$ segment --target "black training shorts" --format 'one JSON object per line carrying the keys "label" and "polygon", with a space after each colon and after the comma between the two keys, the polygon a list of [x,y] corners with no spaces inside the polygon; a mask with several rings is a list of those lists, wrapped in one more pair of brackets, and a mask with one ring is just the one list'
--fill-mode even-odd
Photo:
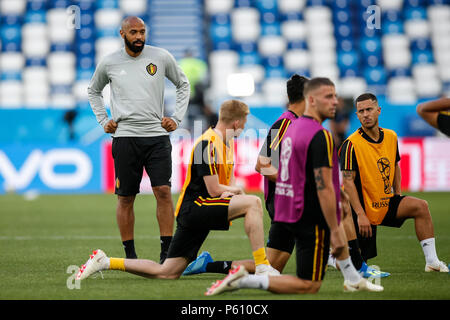
{"label": "black training shorts", "polygon": [[177,227],[168,251],[168,258],[185,257],[189,262],[196,259],[199,250],[211,230],[228,230],[230,224],[228,218],[228,211],[230,198],[223,199],[219,198],[202,198],[202,201],[185,201],[182,205],[179,213],[177,217]]}
{"label": "black training shorts", "polygon": [[[372,225],[372,237],[368,238],[364,238],[359,234],[359,230],[356,213],[353,210],[353,216],[355,228],[358,238],[359,246],[361,250],[361,254],[364,260],[366,261],[377,256],[376,237],[377,226]],[[405,196],[395,195],[390,198],[388,210],[383,220],[380,225],[385,226],[400,228],[403,224],[406,219],[401,219],[397,218],[398,207],[401,201]]]}
{"label": "black training shorts", "polygon": [[267,244],[267,247],[292,254],[295,244],[295,238],[293,234],[289,230],[286,226],[286,224],[278,222],[272,221],[269,232]]}
{"label": "black training shorts", "polygon": [[324,279],[328,260],[330,244],[330,233],[328,228],[325,228],[317,224],[306,223],[300,219],[300,221],[296,223],[284,223],[287,229],[288,228],[295,238],[296,252],[296,261],[297,267],[296,274],[301,279],[315,281],[320,281]]}
{"label": "black training shorts", "polygon": [[274,208],[274,194],[266,201],[266,209],[271,219],[271,224],[268,237],[267,243],[267,247],[292,254],[295,243],[295,239],[293,235],[287,228],[285,224],[273,221],[275,209]]}
{"label": "black training shorts", "polygon": [[171,156],[172,147],[169,136],[157,136],[155,137],[117,137],[113,138],[112,149],[112,155],[114,159],[115,177],[115,193],[122,196],[136,195],[140,190],[140,185],[142,178],[144,168],[150,179],[152,187],[163,186],[171,186],[172,163]]}

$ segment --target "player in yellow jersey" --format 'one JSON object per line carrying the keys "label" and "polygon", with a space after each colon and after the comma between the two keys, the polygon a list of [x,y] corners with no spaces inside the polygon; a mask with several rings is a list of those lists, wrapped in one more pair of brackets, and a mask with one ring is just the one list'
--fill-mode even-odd
{"label": "player in yellow jersey", "polygon": [[406,219],[414,219],[416,235],[424,252],[426,262],[425,271],[433,271],[448,272],[449,270],[446,264],[438,259],[435,247],[434,229],[427,201],[410,196],[401,196],[401,173],[398,163],[400,159],[396,133],[392,130],[380,128],[378,120],[381,110],[375,95],[366,93],[359,96],[356,100],[356,114],[361,124],[360,128],[347,139],[342,146],[339,153],[341,166],[343,173],[345,190],[349,196],[359,240],[362,256],[366,259],[376,257],[376,226],[380,225],[400,228]]}
{"label": "player in yellow jersey", "polygon": [[76,278],[81,280],[98,271],[110,269],[124,271],[150,278],[177,279],[182,273],[188,264],[195,259],[200,248],[211,230],[228,230],[231,221],[238,218],[244,218],[244,229],[249,239],[253,255],[253,263],[256,267],[256,274],[274,275],[279,274],[276,270],[272,268],[266,256],[264,244],[263,213],[261,201],[257,196],[244,194],[242,188],[236,186],[233,172],[234,138],[239,136],[245,126],[249,110],[246,104],[237,100],[228,100],[221,105],[218,122],[216,127],[208,129],[195,141],[188,168],[185,182],[176,207],[177,225],[176,231],[169,247],[167,258],[162,265],[151,260],[137,259],[110,258],[100,249],[95,251],[85,265],[81,268]]}

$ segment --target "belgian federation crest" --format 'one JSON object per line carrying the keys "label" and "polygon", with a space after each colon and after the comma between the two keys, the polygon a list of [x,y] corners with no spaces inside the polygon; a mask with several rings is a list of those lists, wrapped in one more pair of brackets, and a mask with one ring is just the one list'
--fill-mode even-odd
{"label": "belgian federation crest", "polygon": [[156,74],[157,70],[157,66],[155,64],[151,63],[148,65],[147,65],[146,69],[148,73],[152,76]]}

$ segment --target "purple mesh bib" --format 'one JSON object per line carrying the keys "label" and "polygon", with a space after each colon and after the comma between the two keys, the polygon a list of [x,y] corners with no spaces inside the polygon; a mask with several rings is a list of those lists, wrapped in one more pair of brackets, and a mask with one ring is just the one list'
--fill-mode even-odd
{"label": "purple mesh bib", "polygon": [[[281,154],[275,193],[275,221],[279,222],[294,223],[300,220],[302,216],[304,208],[304,193],[305,189],[307,152],[312,139],[319,131],[324,129],[318,122],[310,118],[304,117],[300,117],[296,121],[292,122],[284,136],[281,147]],[[339,176],[339,164],[336,150],[333,147],[333,182],[336,198],[336,213],[339,224],[340,218],[340,199]]]}

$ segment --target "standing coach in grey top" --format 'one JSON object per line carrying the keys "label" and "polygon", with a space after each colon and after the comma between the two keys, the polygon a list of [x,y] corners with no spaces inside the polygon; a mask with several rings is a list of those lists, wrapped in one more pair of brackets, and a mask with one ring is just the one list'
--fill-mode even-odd
{"label": "standing coach in grey top", "polygon": [[[137,258],[134,246],[134,201],[140,185],[144,167],[148,174],[157,203],[156,213],[161,237],[161,252],[160,259],[162,263],[165,259],[172,236],[174,223],[174,211],[171,194],[171,145],[168,133],[175,130],[181,122],[188,106],[190,87],[189,82],[174,58],[167,50],[145,44],[146,34],[146,27],[141,18],[131,16],[124,19],[121,26],[120,34],[124,41],[125,47],[106,56],[98,64],[88,89],[89,102],[98,121],[106,133],[111,133],[113,137],[112,149],[115,171],[115,192],[118,197],[116,217],[127,258]],[[165,76],[176,86],[176,107],[171,117],[164,117],[164,98]],[[102,95],[102,91],[109,82],[111,95],[110,107],[112,119],[108,118]]]}

